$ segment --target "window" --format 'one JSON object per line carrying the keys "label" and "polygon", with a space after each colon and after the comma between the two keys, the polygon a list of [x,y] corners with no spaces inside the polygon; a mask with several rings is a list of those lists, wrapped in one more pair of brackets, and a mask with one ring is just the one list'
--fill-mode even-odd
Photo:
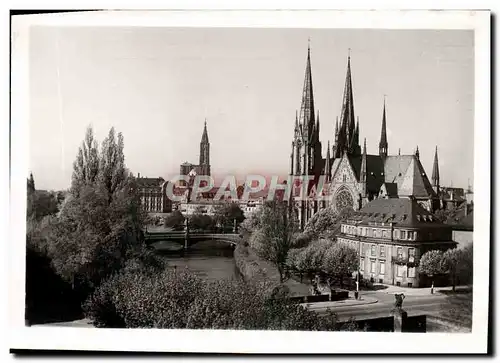
{"label": "window", "polygon": [[364,259],[362,256],[360,259],[360,271],[364,271]]}
{"label": "window", "polygon": [[414,238],[414,233],[413,231],[409,231],[408,234],[408,239],[413,240]]}
{"label": "window", "polygon": [[399,238],[403,239],[406,239],[406,231],[400,231],[401,237]]}
{"label": "window", "polygon": [[385,257],[385,246],[380,246],[380,257]]}
{"label": "window", "polygon": [[408,267],[408,277],[410,278],[414,278],[415,276],[415,267]]}
{"label": "window", "polygon": [[376,245],[372,244],[371,247],[371,254],[372,256],[376,256]]}
{"label": "window", "polygon": [[402,277],[403,276],[404,266],[402,265],[396,265],[397,275],[398,277]]}
{"label": "window", "polygon": [[408,287],[411,288],[412,287],[412,283],[408,283]]}
{"label": "window", "polygon": [[360,249],[360,253],[363,257],[364,253],[364,243],[361,243]]}
{"label": "window", "polygon": [[375,273],[376,269],[376,262],[375,260],[371,260],[370,263],[370,271],[371,273]]}
{"label": "window", "polygon": [[344,173],[343,178],[343,182],[346,182],[347,177],[346,176]]}
{"label": "window", "polygon": [[415,259],[415,248],[409,248],[408,251],[409,262],[413,263]]}
{"label": "window", "polygon": [[385,230],[383,230],[382,235],[383,238],[387,238],[387,231]]}
{"label": "window", "polygon": [[398,239],[399,239],[399,230],[395,230],[394,233],[395,238]]}
{"label": "window", "polygon": [[403,258],[403,251],[402,247],[398,247],[397,250],[397,257],[399,258]]}
{"label": "window", "polygon": [[385,274],[385,262],[381,261],[380,264],[380,274],[383,275]]}

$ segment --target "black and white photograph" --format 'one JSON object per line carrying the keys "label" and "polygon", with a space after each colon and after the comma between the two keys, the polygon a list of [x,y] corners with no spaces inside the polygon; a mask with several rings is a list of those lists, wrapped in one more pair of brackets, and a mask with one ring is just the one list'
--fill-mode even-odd
{"label": "black and white photograph", "polygon": [[486,11],[231,11],[115,11],[13,15],[11,34],[11,207],[10,295],[11,348],[36,349],[227,353],[483,353],[487,352],[490,269],[490,120],[489,61],[490,13]]}

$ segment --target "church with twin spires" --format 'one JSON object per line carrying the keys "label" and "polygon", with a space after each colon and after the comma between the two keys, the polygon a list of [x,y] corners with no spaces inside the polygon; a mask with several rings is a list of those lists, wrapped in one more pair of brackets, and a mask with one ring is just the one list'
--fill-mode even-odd
{"label": "church with twin spires", "polygon": [[[379,141],[379,154],[370,156],[366,150],[366,138],[361,148],[359,137],[360,131],[359,117],[355,117],[350,55],[348,56],[346,77],[340,115],[336,120],[332,146],[328,140],[326,158],[322,157],[322,144],[320,140],[320,126],[319,111],[315,108],[311,64],[310,47],[308,47],[307,59],[300,111],[296,113],[293,141],[291,145],[290,176],[311,176],[312,180],[309,186],[308,195],[313,196],[317,190],[327,197],[323,201],[318,201],[313,198],[300,198],[296,189],[292,194],[293,203],[302,228],[320,208],[330,207],[339,212],[345,208],[360,209],[375,198],[409,198],[416,201],[427,210],[432,212],[439,208],[439,172],[437,150],[436,146],[431,182],[420,161],[418,145],[413,155],[390,155],[386,132],[387,122],[385,99],[383,105],[381,119],[381,133]],[[321,189],[318,184],[322,176],[326,182]]]}

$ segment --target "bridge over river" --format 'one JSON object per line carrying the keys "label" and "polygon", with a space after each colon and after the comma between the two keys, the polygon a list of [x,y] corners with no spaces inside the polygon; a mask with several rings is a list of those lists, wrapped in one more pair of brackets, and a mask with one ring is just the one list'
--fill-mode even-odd
{"label": "bridge over river", "polygon": [[201,241],[214,240],[225,242],[234,246],[243,241],[239,234],[233,233],[225,234],[215,233],[183,231],[170,231],[152,232],[144,231],[144,236],[147,244],[148,244],[160,241],[175,241],[184,244],[184,249],[187,250],[193,245]]}

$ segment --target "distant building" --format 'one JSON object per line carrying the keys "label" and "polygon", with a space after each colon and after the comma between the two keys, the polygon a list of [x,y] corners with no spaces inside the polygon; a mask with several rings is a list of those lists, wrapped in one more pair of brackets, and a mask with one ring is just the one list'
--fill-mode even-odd
{"label": "distant building", "polygon": [[[210,145],[208,137],[207,124],[205,119],[204,129],[201,137],[200,147],[199,164],[197,165],[187,162],[187,161],[180,165],[180,175],[186,176],[192,174],[207,176],[211,176],[210,155]],[[185,186],[188,184],[184,181],[180,181],[178,185]]]}
{"label": "distant building", "polygon": [[321,208],[328,206],[337,211],[346,208],[358,210],[376,198],[407,198],[411,196],[428,211],[433,211],[439,208],[439,174],[437,148],[436,148],[431,182],[420,161],[418,146],[412,155],[389,154],[389,148],[386,129],[387,125],[385,100],[382,115],[382,123],[378,155],[367,155],[366,138],[362,149],[360,143],[360,124],[354,113],[354,101],[351,74],[351,59],[348,57],[343,99],[340,116],[336,121],[333,147],[327,146],[326,158],[322,158],[322,145],[320,141],[320,127],[319,112],[315,109],[310,54],[310,49],[308,49],[305,77],[300,110],[295,117],[294,137],[291,145],[290,176],[311,176],[315,179],[309,184],[308,195],[315,189],[321,176],[326,177],[328,202],[319,202],[312,199],[304,200],[294,193],[293,200],[301,227]]}
{"label": "distant building", "polygon": [[338,242],[347,244],[359,251],[360,259],[360,274],[374,282],[410,287],[419,287],[428,285],[429,281],[423,276],[419,276],[418,267],[421,256],[429,250],[446,250],[454,247],[458,244],[452,240],[452,227],[441,223],[427,210],[418,203],[415,198],[397,198],[392,199],[376,199],[370,202],[358,211],[347,221],[341,225],[341,232],[338,238]]}
{"label": "distant building", "polygon": [[441,208],[446,209],[452,209],[457,207],[461,205],[462,203],[467,201],[464,189],[463,188],[449,187],[442,187],[440,190],[439,197],[441,201]]}
{"label": "distant building", "polygon": [[168,213],[172,211],[172,202],[166,197],[166,189],[168,182],[161,177],[155,178],[142,177],[138,173],[137,184],[138,182],[139,194],[142,208],[149,213]]}

